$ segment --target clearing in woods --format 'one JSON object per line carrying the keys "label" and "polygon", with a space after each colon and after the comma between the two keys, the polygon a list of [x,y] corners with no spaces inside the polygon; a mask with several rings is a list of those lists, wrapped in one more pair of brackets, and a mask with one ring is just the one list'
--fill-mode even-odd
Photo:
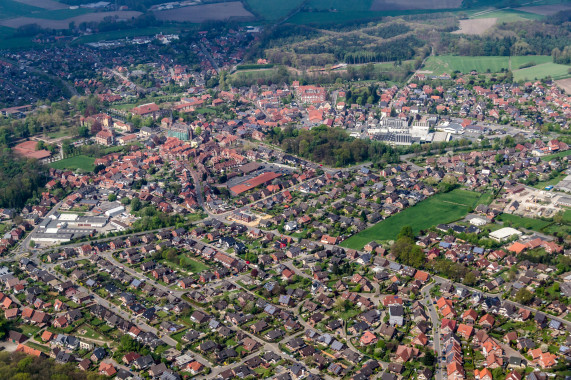
{"label": "clearing in woods", "polygon": [[561,4],[553,4],[551,5],[547,5],[535,6],[515,8],[516,10],[531,13],[533,13],[545,16],[549,16],[557,13],[561,11],[565,11],[571,9],[571,5]]}
{"label": "clearing in woods", "polygon": [[481,196],[479,193],[461,189],[456,189],[448,193],[439,193],[380,222],[369,228],[364,230],[344,241],[340,245],[344,247],[361,250],[367,243],[374,241],[386,241],[395,239],[403,226],[410,225],[415,233],[442,223],[449,223],[462,218],[477,204]]}
{"label": "clearing in woods", "polygon": [[206,21],[240,20],[245,21],[254,19],[254,15],[245,9],[242,3],[238,1],[232,1],[234,2],[208,4],[192,6],[154,12],[155,17],[160,20],[168,21],[183,22],[200,23]]}
{"label": "clearing in woods", "polygon": [[497,21],[497,18],[482,18],[480,19],[472,19],[460,20],[460,30],[452,32],[454,34],[479,35],[483,34],[495,25]]}

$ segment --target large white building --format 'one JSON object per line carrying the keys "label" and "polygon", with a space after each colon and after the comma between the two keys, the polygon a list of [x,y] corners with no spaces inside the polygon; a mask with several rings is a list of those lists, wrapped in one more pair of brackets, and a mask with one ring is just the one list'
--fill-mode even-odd
{"label": "large white building", "polygon": [[489,234],[490,238],[491,238],[499,242],[502,242],[507,240],[512,236],[514,235],[521,236],[524,234],[516,229],[509,227],[505,227],[498,230],[494,231]]}

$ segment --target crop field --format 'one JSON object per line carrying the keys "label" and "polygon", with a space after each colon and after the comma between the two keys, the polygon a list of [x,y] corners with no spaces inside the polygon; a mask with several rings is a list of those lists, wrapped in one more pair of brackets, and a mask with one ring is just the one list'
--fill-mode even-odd
{"label": "crop field", "polygon": [[558,80],[556,82],[558,86],[562,88],[568,95],[571,94],[571,78],[566,79]]}
{"label": "crop field", "polygon": [[[116,17],[120,19],[129,19],[138,17],[142,13],[135,11],[116,11],[114,12],[101,12],[80,14],[80,15],[68,18],[57,18],[53,19],[34,17],[16,17],[0,21],[0,25],[12,28],[18,28],[25,25],[36,24],[43,28],[58,29],[68,29],[71,22],[75,23],[78,25],[84,22],[97,22],[102,21],[107,17]],[[45,13],[49,15],[50,11]],[[56,12],[64,12],[62,11],[53,11]]]}
{"label": "crop field", "polygon": [[431,71],[437,75],[445,73],[453,73],[455,70],[463,73],[468,73],[473,70],[479,73],[495,73],[510,69],[510,58],[511,60],[511,67],[515,74],[521,66],[529,64],[538,65],[530,68],[538,67],[547,64],[551,61],[551,56],[518,56],[514,57],[500,56],[454,56],[446,55],[444,56],[433,56],[429,57],[422,70]]}
{"label": "crop field", "polygon": [[93,171],[94,167],[94,163],[95,159],[84,155],[80,155],[78,156],[72,157],[57,161],[49,164],[49,166],[55,169],[65,170],[66,169],[73,170],[77,169],[81,169],[85,171]]}
{"label": "crop field", "polygon": [[463,218],[477,203],[480,197],[479,193],[458,189],[448,193],[442,193],[431,197],[397,214],[392,216],[357,234],[342,242],[341,246],[354,249],[361,249],[368,243],[373,240],[380,241],[394,240],[403,226],[410,225],[415,233],[441,223],[448,223]]}
{"label": "crop field", "polygon": [[238,1],[232,1],[234,2],[219,3],[191,6],[167,10],[154,12],[155,17],[160,20],[167,21],[183,22],[200,23],[206,21],[219,21],[235,19],[244,21],[253,19],[254,15],[245,9],[242,3]]}
{"label": "crop field", "polygon": [[371,6],[370,10],[373,11],[398,10],[425,9],[453,9],[458,8],[462,5],[462,0],[441,0],[437,1],[431,0],[374,0]]}
{"label": "crop field", "polygon": [[513,72],[514,78],[516,81],[525,80],[530,80],[541,79],[549,76],[553,79],[557,80],[571,77],[569,70],[571,69],[571,66],[557,64],[549,62],[550,63],[545,63],[535,66],[523,69],[515,70]]}
{"label": "crop field", "polygon": [[460,25],[460,30],[452,32],[455,34],[480,35],[483,34],[490,29],[496,24],[497,20],[496,18],[481,18],[479,19],[468,19],[459,21]]}
{"label": "crop field", "polygon": [[247,0],[246,2],[251,10],[256,14],[262,17],[266,20],[278,20],[286,16],[295,9],[299,7],[303,2],[303,0],[293,0],[289,1],[275,0]]}
{"label": "crop field", "polygon": [[526,12],[533,13],[545,16],[549,16],[555,14],[559,12],[571,9],[571,6],[567,4],[550,4],[552,5],[547,5],[533,6],[516,8],[516,10]]}
{"label": "crop field", "polygon": [[41,11],[42,9],[12,0],[2,0],[0,3],[0,19],[4,19],[26,15],[30,14],[35,11]]}
{"label": "crop field", "polygon": [[14,0],[16,1],[23,4],[49,10],[53,10],[66,9],[68,8],[68,6],[57,1],[51,0]]}
{"label": "crop field", "polygon": [[512,22],[516,21],[535,20],[539,20],[545,17],[539,14],[509,9],[498,10],[492,9],[493,10],[480,11],[475,13],[470,16],[471,19],[492,18],[496,18],[498,23]]}

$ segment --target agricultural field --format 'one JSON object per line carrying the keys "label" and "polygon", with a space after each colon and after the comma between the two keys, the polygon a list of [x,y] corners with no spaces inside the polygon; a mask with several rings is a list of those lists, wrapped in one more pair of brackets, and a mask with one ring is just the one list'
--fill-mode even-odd
{"label": "agricultural field", "polygon": [[462,4],[462,0],[441,0],[437,1],[431,0],[373,0],[370,10],[373,11],[398,10],[425,9],[454,9],[459,8]]}
{"label": "agricultural field", "polygon": [[501,56],[456,56],[447,55],[443,56],[430,56],[427,60],[422,70],[429,71],[436,75],[447,73],[452,74],[455,70],[466,74],[475,69],[479,73],[484,73],[488,72],[493,73],[509,70],[511,65],[511,69],[514,70],[514,77],[519,80],[516,76],[517,69],[523,65],[533,64],[538,65],[533,67],[521,70],[527,70],[542,66],[544,64],[550,64],[551,60],[551,56],[519,56],[515,57]]}
{"label": "agricultural field", "polygon": [[562,88],[567,94],[571,94],[571,78],[566,79],[558,80],[556,82],[558,86]]}
{"label": "agricultural field", "polygon": [[36,7],[41,8],[48,10],[52,10],[67,9],[68,7],[67,5],[53,0],[14,0],[16,1],[23,4]]}
{"label": "agricultural field", "polygon": [[557,80],[571,77],[570,70],[571,66],[564,65],[552,63],[545,63],[535,66],[523,69],[515,70],[513,71],[514,79],[517,81],[541,79],[549,76],[553,79]]}
{"label": "agricultural field", "polygon": [[84,155],[80,155],[78,156],[72,157],[51,163],[49,166],[55,169],[59,169],[61,170],[68,169],[70,170],[81,169],[85,171],[93,171],[94,167],[94,163],[95,159]]}
{"label": "agricultural field", "polygon": [[280,0],[245,0],[250,10],[251,10],[257,15],[269,21],[278,20],[286,16],[294,10],[298,8],[303,2],[303,0],[282,1]]}
{"label": "agricultural field", "polygon": [[373,240],[380,241],[386,241],[395,239],[403,226],[410,225],[415,233],[441,223],[449,223],[462,218],[477,204],[480,198],[481,194],[474,192],[460,189],[456,189],[448,193],[440,193],[380,222],[342,242],[341,246],[354,249],[361,249],[368,243]]}
{"label": "agricultural field", "polygon": [[496,24],[497,20],[496,18],[482,18],[478,19],[468,19],[459,21],[460,25],[460,29],[458,31],[454,31],[453,34],[479,35],[483,34],[490,29]]}
{"label": "agricultural field", "polygon": [[[125,19],[135,18],[141,15],[142,12],[130,11],[101,12],[80,14],[70,18],[66,10],[59,11],[55,10],[56,17],[52,19],[48,18],[51,12],[45,12],[39,17],[16,17],[7,19],[0,21],[0,25],[12,28],[18,28],[25,25],[36,24],[43,28],[56,29],[68,29],[71,22],[73,22],[78,25],[84,22],[97,22],[102,21],[107,17],[115,17]],[[33,13],[29,15],[35,16]],[[61,17],[67,17],[69,18],[59,18]]]}
{"label": "agricultural field", "polygon": [[219,3],[191,6],[154,12],[155,17],[160,20],[166,21],[183,22],[200,23],[206,21],[211,21],[238,20],[245,21],[254,19],[254,15],[245,9],[242,3],[238,1]]}
{"label": "agricultural field", "polygon": [[515,10],[513,9],[503,9],[501,10],[491,9],[484,11],[479,11],[474,13],[469,17],[472,19],[493,18],[497,19],[497,23],[503,23],[519,21],[532,20],[540,20],[545,17],[539,14]]}

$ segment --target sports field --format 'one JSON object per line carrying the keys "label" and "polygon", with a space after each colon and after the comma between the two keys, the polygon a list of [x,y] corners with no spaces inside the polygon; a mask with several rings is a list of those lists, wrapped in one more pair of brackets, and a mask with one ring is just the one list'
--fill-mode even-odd
{"label": "sports field", "polygon": [[385,241],[395,239],[403,226],[410,225],[416,234],[420,231],[442,223],[449,223],[465,217],[472,208],[476,206],[480,198],[481,194],[474,192],[460,189],[456,189],[451,192],[437,194],[421,202],[416,205],[386,219],[363,231],[342,242],[341,246],[354,249],[362,249],[365,245],[371,241]]}
{"label": "sports field", "polygon": [[551,78],[556,80],[571,77],[570,70],[571,70],[571,66],[563,65],[550,62],[546,63],[540,64],[539,65],[527,68],[513,71],[514,78],[516,81],[523,80],[530,80],[541,79],[550,76]]}
{"label": "sports field", "polygon": [[55,169],[66,170],[66,169],[70,170],[81,169],[85,171],[93,171],[94,167],[94,163],[95,159],[84,155],[80,155],[78,156],[72,157],[51,163],[49,166]]}

